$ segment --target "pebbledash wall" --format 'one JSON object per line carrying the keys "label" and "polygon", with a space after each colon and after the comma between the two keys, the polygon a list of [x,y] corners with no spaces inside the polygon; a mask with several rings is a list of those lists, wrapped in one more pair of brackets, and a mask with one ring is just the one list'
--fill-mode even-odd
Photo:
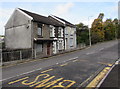
{"label": "pebbledash wall", "polygon": [[17,9],[18,10],[15,10],[5,26],[5,40],[6,48],[13,49],[25,49],[32,48],[32,33],[31,35],[32,31],[31,33],[32,25],[31,27],[32,23],[31,25],[32,21],[31,23],[32,18],[26,14],[23,14],[22,11],[21,11]]}

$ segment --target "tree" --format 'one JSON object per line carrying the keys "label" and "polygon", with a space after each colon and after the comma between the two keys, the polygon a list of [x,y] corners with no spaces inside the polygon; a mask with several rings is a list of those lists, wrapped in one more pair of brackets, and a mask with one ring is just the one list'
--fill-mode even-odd
{"label": "tree", "polygon": [[118,25],[118,30],[117,33],[118,31],[117,38],[119,38],[120,40],[120,22]]}
{"label": "tree", "polygon": [[77,34],[76,32],[77,36],[77,44],[84,43],[87,45],[89,44],[89,33],[88,26],[87,26],[82,23],[80,23],[76,25],[77,29]]}
{"label": "tree", "polygon": [[113,21],[113,22],[115,29],[115,38],[120,38],[120,26],[119,21],[116,17]]}
{"label": "tree", "polygon": [[103,24],[102,19],[97,18],[97,20],[96,18],[92,24],[91,31],[91,40],[92,44],[99,42],[105,41],[104,40],[104,35]]}
{"label": "tree", "polygon": [[115,31],[116,27],[112,20],[111,19],[107,19],[104,23],[104,27],[105,35],[105,40],[111,40],[115,39],[116,29]]}

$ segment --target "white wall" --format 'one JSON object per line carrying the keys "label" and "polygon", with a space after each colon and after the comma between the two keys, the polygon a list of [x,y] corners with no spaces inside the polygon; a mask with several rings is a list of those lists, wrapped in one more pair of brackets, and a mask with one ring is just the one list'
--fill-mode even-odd
{"label": "white wall", "polygon": [[5,27],[5,42],[6,48],[13,49],[22,49],[31,48],[31,18],[27,17],[27,16],[17,9],[16,9],[8,21]]}
{"label": "white wall", "polygon": [[[67,50],[71,49],[76,48],[76,28],[74,28],[67,26],[65,29],[65,49]],[[66,41],[66,39],[67,39],[67,40]]]}

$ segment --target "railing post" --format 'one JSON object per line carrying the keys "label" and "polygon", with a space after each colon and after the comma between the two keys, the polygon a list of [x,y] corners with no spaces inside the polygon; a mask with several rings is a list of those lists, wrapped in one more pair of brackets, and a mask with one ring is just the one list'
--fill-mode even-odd
{"label": "railing post", "polygon": [[35,52],[34,56],[35,54],[35,60],[36,58],[36,49],[34,49],[34,54]]}
{"label": "railing post", "polygon": [[22,52],[20,50],[20,60],[22,60]]}

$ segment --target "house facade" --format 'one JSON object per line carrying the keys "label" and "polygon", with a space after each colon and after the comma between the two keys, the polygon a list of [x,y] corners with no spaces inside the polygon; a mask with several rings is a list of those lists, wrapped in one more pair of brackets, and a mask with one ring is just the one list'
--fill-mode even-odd
{"label": "house facade", "polygon": [[19,50],[24,49],[28,49],[32,50],[32,56],[33,54],[35,58],[38,57],[40,57],[49,56],[63,51],[68,50],[75,48],[76,48],[76,29],[73,24],[70,23],[65,20],[61,20],[60,18],[51,16],[48,17],[44,16],[34,13],[18,8],[16,8],[11,16],[5,26],[5,45],[6,49],[10,50],[14,50],[19,49]]}
{"label": "house facade", "polygon": [[[59,44],[57,44],[58,37],[59,37],[63,39],[63,31],[64,25],[56,21],[52,20],[47,17],[36,14],[19,8],[16,8],[9,20],[8,21],[5,26],[5,43],[6,49],[14,50],[19,49],[31,49],[33,53],[33,55],[37,56],[37,55],[41,57],[44,56],[49,56],[53,54],[56,54],[58,51],[63,50],[63,46]],[[61,33],[59,34],[57,34],[60,29]]]}
{"label": "house facade", "polygon": [[76,48],[76,26],[65,20],[56,16],[52,15],[48,17],[51,18],[52,18],[62,23],[62,25],[63,23],[65,27],[64,30],[64,38],[65,50],[70,50]]}

